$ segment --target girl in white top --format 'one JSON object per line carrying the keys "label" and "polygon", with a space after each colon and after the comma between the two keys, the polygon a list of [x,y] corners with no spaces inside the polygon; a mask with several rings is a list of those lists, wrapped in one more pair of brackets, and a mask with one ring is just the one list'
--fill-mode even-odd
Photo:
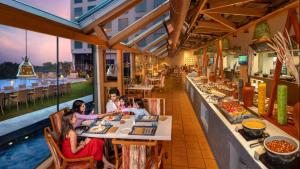
{"label": "girl in white top", "polygon": [[110,98],[106,105],[106,113],[111,113],[117,111],[119,103],[118,96],[119,98],[119,92],[117,88],[113,88],[109,90],[109,98]]}
{"label": "girl in white top", "polygon": [[144,107],[144,103],[143,103],[142,99],[135,99],[134,104],[133,102],[133,107],[131,108],[125,108],[120,111],[125,112],[133,112],[135,116],[135,117],[142,116],[149,116],[150,114],[148,112]]}

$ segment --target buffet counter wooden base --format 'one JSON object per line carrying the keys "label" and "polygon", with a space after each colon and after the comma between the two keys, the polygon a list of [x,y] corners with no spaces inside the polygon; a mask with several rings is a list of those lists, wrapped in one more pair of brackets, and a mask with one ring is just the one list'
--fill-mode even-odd
{"label": "buffet counter wooden base", "polygon": [[[241,128],[241,124],[231,124],[215,106],[211,103],[206,100],[206,94],[201,92],[191,79],[190,77],[186,77],[185,84],[185,88],[188,96],[192,104],[195,111],[196,115],[202,126],[215,157],[218,164],[219,168],[224,169],[256,169],[260,168],[264,169],[267,168],[264,164],[254,158],[255,151],[262,148],[262,145],[254,148],[250,148],[250,144],[258,142],[256,140],[250,141],[246,141],[241,134],[236,131],[236,127]],[[267,126],[266,131],[270,136],[277,135],[281,135],[290,137],[296,139],[286,133],[285,132],[269,122],[264,120]]]}

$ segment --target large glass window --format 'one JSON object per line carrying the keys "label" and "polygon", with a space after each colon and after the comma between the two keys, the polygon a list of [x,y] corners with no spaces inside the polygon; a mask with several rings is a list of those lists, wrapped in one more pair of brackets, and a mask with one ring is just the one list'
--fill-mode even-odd
{"label": "large glass window", "polygon": [[90,6],[89,5],[87,9],[90,10],[96,6],[94,5]]}
{"label": "large glass window", "polygon": [[154,0],[154,8],[158,7],[160,5],[164,2],[166,1],[164,0]]}
{"label": "large glass window", "polygon": [[83,10],[82,7],[78,7],[74,8],[74,17],[76,18],[82,15],[83,14]]}
{"label": "large glass window", "polygon": [[82,0],[74,0],[74,3],[77,4],[78,3],[82,3]]}
{"label": "large glass window", "polygon": [[93,2],[97,0],[95,0],[88,0],[88,2]]}
{"label": "large glass window", "polygon": [[148,1],[144,0],[136,6],[135,9],[136,12],[146,12],[147,8],[147,2]]}
{"label": "large glass window", "polygon": [[118,22],[118,31],[120,31],[124,29],[128,26],[128,18],[121,18],[123,19],[119,19]]}
{"label": "large glass window", "polygon": [[74,48],[77,49],[82,49],[83,45],[82,42],[78,41],[74,41]]}

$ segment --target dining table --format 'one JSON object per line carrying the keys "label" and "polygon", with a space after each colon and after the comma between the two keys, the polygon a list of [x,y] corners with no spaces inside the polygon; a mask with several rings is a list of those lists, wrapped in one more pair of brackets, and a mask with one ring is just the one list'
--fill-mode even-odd
{"label": "dining table", "polygon": [[145,93],[147,92],[151,92],[153,90],[154,86],[154,85],[137,84],[130,84],[127,89],[129,90],[133,90],[142,91],[143,95],[143,99],[145,97]]}
{"label": "dining table", "polygon": [[[123,139],[140,140],[149,140],[166,141],[170,141],[171,139],[172,125],[172,116],[159,116],[157,122],[138,122],[136,121],[136,117],[134,115],[130,115],[129,118],[123,119],[122,117],[122,121],[125,123],[120,123],[120,121],[109,121],[109,125],[111,125],[111,127],[115,127],[115,131],[113,132],[109,132],[109,130],[104,134],[85,132],[79,134],[79,136],[95,138]],[[148,127],[153,127],[153,123],[156,129],[155,134],[151,135],[133,135],[129,133],[132,131],[133,127],[141,127],[139,126],[145,127],[150,126]],[[103,120],[106,118],[102,119]]]}

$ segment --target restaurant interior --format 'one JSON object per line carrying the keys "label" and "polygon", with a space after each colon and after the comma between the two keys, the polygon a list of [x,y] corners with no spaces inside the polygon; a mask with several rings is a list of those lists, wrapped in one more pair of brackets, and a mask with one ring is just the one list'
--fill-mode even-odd
{"label": "restaurant interior", "polygon": [[[49,13],[16,0],[0,0],[0,25],[21,29],[28,31],[54,36],[57,46],[53,49],[59,59],[60,39],[64,38],[91,44],[93,65],[82,65],[90,70],[83,79],[70,81],[64,79],[57,67],[54,81],[24,89],[6,88],[0,89],[0,113],[4,118],[14,111],[27,111],[28,107],[57,102],[46,114],[31,112],[0,122],[1,130],[0,141],[0,168],[41,168],[45,169],[76,168],[92,168],[155,169],[161,168],[175,169],[300,169],[299,139],[300,135],[300,50],[299,45],[300,37],[299,0],[166,0],[152,10],[112,36],[108,36],[105,25],[140,4],[143,0],[103,0],[86,13],[72,21]],[[33,133],[40,133],[39,142],[43,145],[33,151],[18,147],[22,157],[31,154],[31,160],[37,161],[36,156],[44,156],[37,165],[29,167],[16,157],[11,157],[5,147],[13,148],[20,139],[36,138]],[[17,79],[37,77],[36,73],[27,54],[27,45],[25,59],[18,68]],[[165,33],[140,48],[138,43],[161,28]],[[86,86],[73,86],[91,79],[91,92],[89,96],[79,95],[73,98],[74,92],[83,93],[88,90]],[[4,161],[14,160],[12,167],[5,166]],[[126,39],[139,32],[138,36]],[[109,54],[113,50],[116,55]]]}

